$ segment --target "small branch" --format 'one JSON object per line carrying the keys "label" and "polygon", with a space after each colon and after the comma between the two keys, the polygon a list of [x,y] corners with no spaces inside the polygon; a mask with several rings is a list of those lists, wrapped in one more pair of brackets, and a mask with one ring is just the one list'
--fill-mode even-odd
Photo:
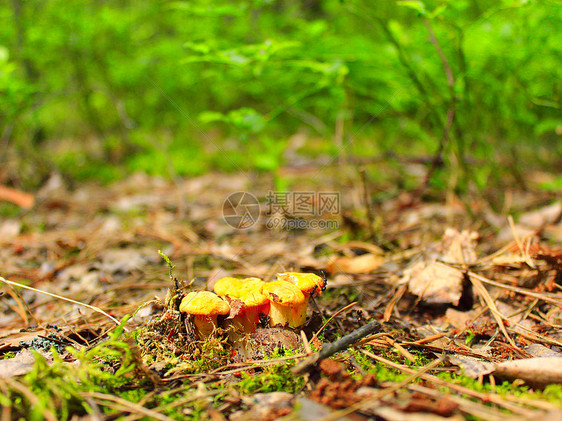
{"label": "small branch", "polygon": [[444,53],[435,35],[435,33],[429,19],[425,18],[424,21],[426,27],[428,31],[430,36],[430,40],[434,46],[439,56],[446,74],[449,87],[453,91],[455,82],[452,70]]}
{"label": "small branch", "polygon": [[35,199],[33,195],[29,193],[25,193],[15,189],[6,186],[0,185],[0,200],[4,200],[13,203],[18,206],[25,209],[29,209],[33,207]]}
{"label": "small branch", "polygon": [[329,357],[338,352],[346,349],[361,339],[369,335],[381,327],[380,323],[376,320],[374,320],[369,323],[351,332],[350,334],[346,335],[334,342],[326,345],[318,352],[308,357],[303,361],[292,368],[293,374],[303,374],[309,371],[320,361]]}
{"label": "small branch", "polygon": [[446,77],[449,89],[450,104],[448,108],[447,115],[439,145],[433,159],[430,167],[426,175],[425,180],[421,188],[418,189],[418,194],[422,192],[426,189],[436,169],[443,164],[443,160],[442,156],[445,146],[449,140],[449,135],[454,122],[454,119],[456,110],[455,83],[453,72],[440,44],[437,39],[431,23],[429,19],[425,18],[424,23],[429,33],[430,39],[441,61]]}

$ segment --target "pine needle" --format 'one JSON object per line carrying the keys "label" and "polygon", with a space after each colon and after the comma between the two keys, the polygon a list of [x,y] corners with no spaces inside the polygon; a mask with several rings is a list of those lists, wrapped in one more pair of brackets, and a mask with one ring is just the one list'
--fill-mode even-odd
{"label": "pine needle", "polygon": [[25,285],[15,282],[7,280],[0,276],[0,281],[12,286],[14,286],[29,290],[40,293],[65,301],[85,307],[90,309],[107,317],[119,326],[120,322],[118,320],[101,309],[97,307],[70,299],[56,294],[41,290]]}

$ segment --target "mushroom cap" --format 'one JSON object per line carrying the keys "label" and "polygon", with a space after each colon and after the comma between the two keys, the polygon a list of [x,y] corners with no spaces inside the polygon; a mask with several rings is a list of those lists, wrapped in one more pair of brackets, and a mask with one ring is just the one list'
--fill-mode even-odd
{"label": "mushroom cap", "polygon": [[214,289],[217,294],[223,296],[227,295],[233,299],[238,299],[242,301],[244,305],[252,307],[262,305],[267,303],[270,298],[262,293],[262,288],[265,282],[258,278],[253,277],[249,278],[241,279],[229,277],[225,277],[218,280],[215,284]]}
{"label": "mushroom cap", "polygon": [[291,283],[281,280],[270,282],[265,284],[262,289],[263,294],[267,295],[272,302],[283,306],[297,306],[305,303],[305,298],[301,290]]}
{"label": "mushroom cap", "polygon": [[217,295],[209,291],[200,291],[198,292],[191,292],[184,297],[180,305],[180,311],[183,312],[198,316],[213,316],[229,314],[230,310],[229,304]]}
{"label": "mushroom cap", "polygon": [[277,280],[289,282],[293,284],[304,293],[320,295],[324,291],[326,287],[326,280],[319,276],[313,273],[306,273],[288,272],[283,273],[277,273]]}
{"label": "mushroom cap", "polygon": [[225,277],[216,281],[214,286],[214,290],[216,294],[221,296],[230,295],[232,296],[232,291],[235,291],[238,287],[240,285],[241,279],[236,278],[232,277]]}
{"label": "mushroom cap", "polygon": [[263,286],[267,284],[260,279],[256,278],[247,278],[240,281],[240,288],[236,291],[237,295],[236,297],[243,301],[246,306],[250,307],[264,305],[269,301],[269,297],[262,292]]}

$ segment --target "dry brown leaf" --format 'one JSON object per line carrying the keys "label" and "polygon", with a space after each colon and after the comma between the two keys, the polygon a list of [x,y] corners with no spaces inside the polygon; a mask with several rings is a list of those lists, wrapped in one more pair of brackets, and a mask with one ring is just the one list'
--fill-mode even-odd
{"label": "dry brown leaf", "polygon": [[337,273],[360,274],[370,273],[381,266],[385,261],[384,257],[368,253],[355,257],[337,257],[328,264],[326,270],[332,274]]}
{"label": "dry brown leaf", "polygon": [[[30,350],[24,350],[19,352],[12,358],[4,359],[0,360],[0,378],[9,378],[26,374],[32,370],[35,362],[35,356]],[[52,360],[50,353],[45,353],[41,352],[47,359]]]}
{"label": "dry brown leaf", "polygon": [[294,395],[286,392],[273,392],[269,393],[257,393],[251,396],[241,398],[245,405],[250,408],[248,411],[237,411],[230,416],[230,420],[236,421],[240,421],[253,419],[257,420],[268,419],[275,419],[275,416],[280,416],[287,415],[291,412],[293,405]]}
{"label": "dry brown leaf", "polygon": [[442,239],[442,244],[444,251],[440,259],[448,263],[465,264],[470,264],[476,262],[477,258],[475,249],[476,247],[476,241],[479,237],[478,233],[472,231],[464,230],[460,232],[453,228],[447,228]]}
{"label": "dry brown leaf", "polygon": [[562,358],[562,352],[551,349],[541,344],[536,343],[529,346],[524,350],[534,357],[542,358],[549,357],[553,357]]}
{"label": "dry brown leaf", "polygon": [[537,229],[547,224],[555,223],[562,215],[562,202],[555,202],[555,203],[524,214],[519,217],[519,223],[529,228]]}
{"label": "dry brown leaf", "polygon": [[494,372],[495,368],[495,364],[475,358],[474,357],[457,354],[448,356],[448,359],[451,364],[458,366],[462,368],[464,374],[472,378],[477,378]]}
{"label": "dry brown leaf", "polygon": [[511,380],[519,379],[523,380],[532,387],[543,387],[552,384],[562,384],[562,358],[556,357],[547,357],[545,358],[533,358],[503,362],[498,364],[494,373],[499,377]]}
{"label": "dry brown leaf", "polygon": [[445,315],[445,321],[449,323],[456,329],[461,331],[467,328],[469,324],[482,310],[476,309],[468,311],[461,311],[451,308],[447,308]]}
{"label": "dry brown leaf", "polygon": [[458,305],[463,289],[463,281],[464,275],[460,270],[438,262],[434,261],[429,263],[419,262],[412,267],[404,271],[404,275],[401,280],[401,283],[407,283],[409,291],[421,298],[426,302],[436,304],[452,303],[454,305]]}

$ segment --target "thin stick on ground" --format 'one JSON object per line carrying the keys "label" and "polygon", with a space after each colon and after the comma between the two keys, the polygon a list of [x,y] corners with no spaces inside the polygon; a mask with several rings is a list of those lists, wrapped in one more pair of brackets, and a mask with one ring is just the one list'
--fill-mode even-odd
{"label": "thin stick on ground", "polygon": [[73,300],[59,295],[44,291],[25,285],[11,281],[9,281],[4,278],[0,276],[0,281],[12,286],[16,286],[21,288],[26,289],[43,294],[65,301],[88,308],[107,317],[111,320],[118,325],[121,323],[118,320],[101,309],[97,307],[84,303]]}
{"label": "thin stick on ground", "polygon": [[504,325],[503,320],[506,319],[499,311],[496,306],[494,301],[480,280],[469,275],[469,278],[474,287],[483,299],[486,304],[489,308],[499,328],[505,337],[508,341],[514,348],[519,349],[511,337],[508,333]]}
{"label": "thin stick on ground", "polygon": [[369,323],[351,332],[350,334],[346,335],[334,342],[326,345],[318,352],[310,356],[290,370],[295,374],[302,374],[310,370],[317,363],[321,360],[328,358],[334,354],[347,348],[368,335],[381,328],[381,324],[376,320],[374,320]]}
{"label": "thin stick on ground", "polygon": [[310,342],[312,342],[316,339],[317,339],[320,334],[329,323],[336,317],[343,312],[356,305],[357,303],[358,302],[353,302],[340,309],[329,318],[314,335]]}

